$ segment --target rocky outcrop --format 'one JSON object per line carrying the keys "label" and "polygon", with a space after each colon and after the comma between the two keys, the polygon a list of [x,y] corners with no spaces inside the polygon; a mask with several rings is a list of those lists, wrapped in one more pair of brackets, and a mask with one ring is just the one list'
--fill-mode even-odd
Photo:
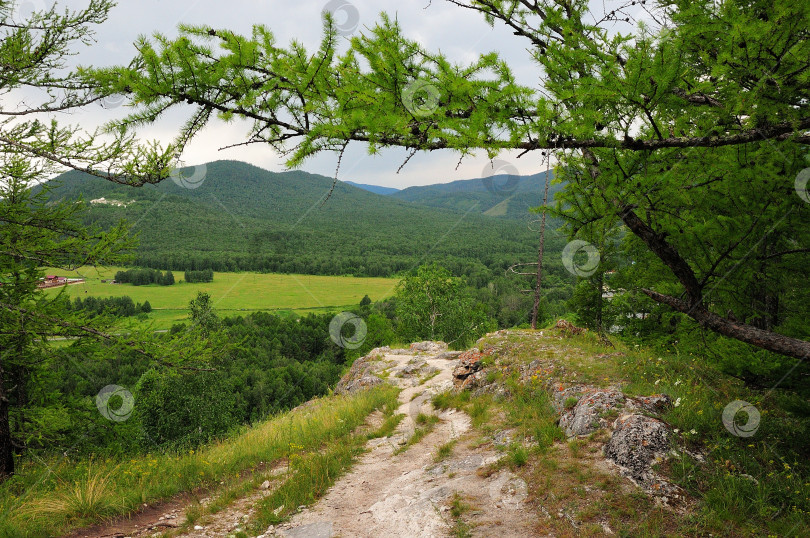
{"label": "rocky outcrop", "polygon": [[355,380],[350,381],[341,386],[336,388],[335,392],[338,394],[350,394],[382,384],[383,380],[379,377],[372,375],[367,375]]}
{"label": "rocky outcrop", "polygon": [[650,472],[653,463],[664,459],[669,449],[669,432],[667,427],[662,421],[652,417],[638,414],[628,414],[620,417],[615,421],[613,434],[603,449],[605,457],[623,468],[624,474],[640,484],[646,484],[651,481]]}
{"label": "rocky outcrop", "polygon": [[[401,378],[412,378],[416,380],[437,373],[438,369],[428,364],[424,359],[419,357],[420,354],[437,354],[449,360],[461,353],[447,351],[447,344],[443,342],[433,342],[427,341],[412,344],[408,349],[393,349],[387,346],[373,349],[366,356],[356,359],[350,369],[338,382],[335,389],[335,394],[348,394],[376,386],[384,382],[384,371],[393,376]],[[410,355],[415,356],[403,366],[394,366],[388,361],[383,360],[386,355]]]}
{"label": "rocky outcrop", "polygon": [[656,414],[660,414],[672,405],[672,400],[667,394],[656,394],[658,395],[642,396],[628,399],[627,406],[630,409],[642,410],[648,413]]}
{"label": "rocky outcrop", "polygon": [[335,389],[335,394],[344,394],[356,392],[361,389],[368,388],[382,383],[382,379],[374,374],[385,367],[380,361],[384,355],[391,352],[390,348],[386,347],[382,348],[375,348],[366,355],[354,361],[350,369],[338,382]]}
{"label": "rocky outcrop", "polygon": [[572,323],[563,319],[559,319],[555,325],[554,329],[560,330],[561,334],[568,337],[576,335],[583,334],[587,332],[586,328],[577,327]]}
{"label": "rocky outcrop", "polygon": [[[631,397],[624,394],[619,386],[600,387],[584,384],[572,384],[563,380],[570,377],[561,363],[541,357],[523,365],[497,363],[499,346],[505,346],[505,341],[492,341],[491,336],[507,336],[506,332],[500,331],[478,342],[478,348],[461,354],[453,375],[454,387],[458,390],[471,390],[475,395],[486,393],[497,395],[509,394],[502,380],[511,373],[516,373],[523,384],[540,382],[551,395],[551,403],[559,415],[559,425],[569,438],[589,435],[599,430],[606,430],[611,438],[603,448],[603,456],[618,468],[619,472],[666,504],[670,504],[677,498],[684,498],[682,491],[659,476],[652,467],[657,462],[665,460],[669,455],[669,426],[656,417],[673,404],[671,398],[665,394]],[[561,319],[555,327],[564,335],[571,336],[585,331]],[[492,377],[488,368],[483,365],[482,358],[492,355],[492,367],[500,374]],[[615,359],[624,355],[620,352],[593,356],[593,360]]]}
{"label": "rocky outcrop", "polygon": [[400,368],[392,370],[392,375],[403,378],[421,378],[425,376],[429,376],[439,372],[439,369],[430,365],[423,359],[415,357],[406,364]]}
{"label": "rocky outcrop", "polygon": [[670,451],[669,429],[665,423],[658,419],[640,414],[628,414],[618,418],[613,425],[614,429],[611,438],[604,447],[603,453],[607,460],[617,465],[621,473],[649,493],[653,495],[665,505],[680,505],[686,498],[685,492],[677,486],[666,481],[653,470],[652,466],[668,458]]}
{"label": "rocky outcrop", "polygon": [[454,368],[452,373],[454,386],[460,389],[468,388],[472,385],[473,381],[481,381],[475,377],[475,374],[481,371],[483,367],[481,360],[483,355],[474,349],[460,354],[458,365]]}
{"label": "rocky outcrop", "polygon": [[564,429],[566,436],[571,437],[592,433],[598,429],[608,427],[609,423],[605,415],[624,406],[625,396],[617,390],[603,390],[581,395],[572,409],[562,414],[559,421],[560,427]]}

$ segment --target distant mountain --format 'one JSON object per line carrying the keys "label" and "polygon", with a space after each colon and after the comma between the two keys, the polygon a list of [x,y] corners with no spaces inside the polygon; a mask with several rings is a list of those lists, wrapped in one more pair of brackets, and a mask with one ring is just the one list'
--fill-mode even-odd
{"label": "distant mountain", "polygon": [[476,211],[466,214],[440,207],[425,207],[431,201],[415,203],[377,194],[340,182],[333,186],[333,179],[300,171],[275,173],[238,161],[219,161],[181,170],[181,179],[135,188],[112,183],[77,172],[68,172],[51,181],[52,197],[68,199],[83,198],[88,206],[86,221],[106,228],[123,218],[132,224],[141,241],[134,262],[140,265],[165,269],[263,270],[277,272],[386,276],[411,269],[422,262],[438,261],[459,272],[471,273],[485,267],[502,269],[512,263],[530,258],[536,246],[536,233],[503,219],[492,219]]}
{"label": "distant mountain", "polygon": [[[465,212],[470,211],[494,217],[529,219],[529,209],[542,205],[545,176],[544,172],[529,176],[520,176],[500,175],[484,178],[454,181],[449,183],[407,188],[391,195],[392,198],[422,205]],[[564,187],[552,182],[549,187],[549,204],[553,201],[553,196]]]}
{"label": "distant mountain", "polygon": [[388,187],[373,185],[357,183],[350,181],[345,181],[345,183],[353,186],[376,194],[385,195],[390,195],[394,193],[399,192],[399,189]]}

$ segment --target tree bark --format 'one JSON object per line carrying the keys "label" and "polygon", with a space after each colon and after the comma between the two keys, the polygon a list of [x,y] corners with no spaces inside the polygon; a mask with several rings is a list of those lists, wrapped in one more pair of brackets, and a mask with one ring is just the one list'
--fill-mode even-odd
{"label": "tree bark", "polygon": [[805,359],[810,358],[810,342],[793,338],[742,323],[733,322],[716,314],[712,313],[702,306],[693,305],[686,301],[647,289],[642,289],[643,292],[657,302],[665,304],[678,311],[688,315],[704,327],[723,335],[752,345],[773,352],[799,359]]}

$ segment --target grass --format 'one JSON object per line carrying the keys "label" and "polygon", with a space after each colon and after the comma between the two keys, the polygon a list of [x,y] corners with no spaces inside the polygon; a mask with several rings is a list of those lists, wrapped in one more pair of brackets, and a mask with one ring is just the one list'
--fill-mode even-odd
{"label": "grass", "polygon": [[[616,342],[616,349],[606,348],[591,334],[562,339],[529,331],[485,340],[480,347],[497,344],[493,367],[499,370],[510,397],[489,404],[487,428],[511,427],[533,441],[525,465],[515,465],[524,459],[510,447],[502,464],[514,467],[526,478],[535,504],[553,513],[560,508],[581,524],[577,532],[583,535],[604,535],[600,522],[605,521],[617,535],[663,535],[810,536],[810,463],[806,441],[810,426],[810,404],[795,394],[780,390],[754,390],[714,369],[706,357],[678,353],[677,349],[664,354]],[[673,448],[680,454],[658,468],[671,482],[685,489],[697,504],[686,516],[658,508],[649,497],[629,487],[624,479],[594,470],[586,461],[597,456],[608,436],[602,434],[566,442],[557,424],[550,394],[561,383],[587,383],[601,387],[618,386],[629,396],[668,393],[675,403],[661,417],[672,429]],[[733,436],[721,422],[725,406],[737,399],[750,403],[762,414],[758,430],[751,438]],[[445,393],[434,398],[435,407],[461,407],[469,412],[478,399]],[[566,518],[554,518],[548,533],[570,534],[573,528]],[[537,359],[540,365],[526,383],[518,381],[518,369]],[[704,454],[705,463],[697,462],[686,451]],[[616,418],[617,412],[604,413],[606,419]],[[563,404],[569,408],[576,403],[570,398]],[[739,418],[744,423],[748,418],[743,412]]]}
{"label": "grass", "polygon": [[574,408],[577,404],[579,400],[577,397],[567,397],[564,403],[564,407],[569,410]]}
{"label": "grass", "polygon": [[102,284],[101,279],[111,279],[121,267],[93,268],[86,267],[70,272],[47,267],[46,273],[73,278],[86,278],[86,283],[48,289],[49,294],[64,293],[70,297],[115,297],[129,295],[135,303],[149,302],[154,310],[146,316],[159,329],[169,329],[173,323],[187,320],[188,314],[188,303],[201,291],[208,292],[212,296],[215,308],[224,315],[234,315],[258,311],[270,311],[308,313],[330,312],[356,306],[367,293],[373,302],[382,299],[391,293],[398,279],[378,278],[281,274],[247,272],[235,273],[214,273],[214,280],[210,283],[182,283],[183,272],[175,272],[176,284],[171,286],[135,286],[128,284]]}
{"label": "grass", "polygon": [[72,483],[63,483],[62,487],[51,496],[37,499],[25,506],[21,511],[23,517],[42,517],[95,518],[104,517],[114,513],[114,504],[110,496],[110,475],[98,469],[94,470],[91,462],[87,467],[87,476]]}
{"label": "grass", "polygon": [[[220,489],[220,482],[236,484],[244,474],[285,459],[306,461],[309,465],[330,469],[334,461],[345,462],[346,452],[325,452],[327,460],[318,460],[324,447],[344,445],[352,450],[358,441],[351,441],[354,432],[374,409],[396,409],[397,390],[387,385],[351,396],[330,396],[315,400],[308,407],[278,416],[249,428],[245,428],[226,439],[190,451],[141,455],[124,460],[76,461],[63,458],[42,462],[24,462],[15,476],[0,485],[0,536],[52,536],[114,516],[134,513],[145,503],[153,503],[168,499],[179,493]],[[312,484],[312,488],[317,494],[319,484]]]}
{"label": "grass", "polygon": [[463,515],[472,508],[463,498],[460,493],[455,492],[450,502],[450,514],[454,520],[454,524],[451,530],[451,536],[458,538],[468,538],[472,536],[471,527],[463,519]]}
{"label": "grass", "polygon": [[305,506],[311,504],[321,497],[328,489],[350,466],[358,455],[362,453],[365,440],[359,436],[353,436],[329,443],[325,449],[300,456],[295,454],[290,458],[289,469],[286,480],[267,497],[255,504],[256,512],[255,518],[251,523],[251,528],[259,533],[269,525],[283,522],[298,510],[298,506]]}
{"label": "grass", "polygon": [[453,450],[458,440],[453,440],[438,446],[436,452],[434,455],[434,462],[438,463],[446,459],[451,456]]}
{"label": "grass", "polygon": [[439,418],[435,415],[428,415],[420,412],[414,420],[416,425],[414,431],[405,444],[397,448],[393,453],[395,456],[402,453],[412,446],[418,443],[428,434],[434,429],[435,425],[439,422]]}

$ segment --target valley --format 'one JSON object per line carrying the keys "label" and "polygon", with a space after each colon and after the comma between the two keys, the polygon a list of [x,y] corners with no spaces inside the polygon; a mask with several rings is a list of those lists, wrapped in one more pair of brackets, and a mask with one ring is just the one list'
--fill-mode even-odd
{"label": "valley", "polygon": [[62,276],[85,279],[84,283],[48,290],[49,295],[64,294],[70,299],[93,297],[103,298],[128,296],[136,303],[150,302],[152,312],[144,315],[145,319],[124,318],[122,323],[147,323],[159,330],[169,329],[173,324],[188,321],[188,304],[200,292],[210,293],[214,308],[224,316],[244,315],[251,312],[264,311],[282,314],[296,314],[337,312],[357,307],[364,295],[376,302],[392,295],[398,280],[390,278],[363,278],[313,275],[271,274],[249,272],[229,273],[215,272],[213,283],[182,283],[182,272],[176,273],[177,283],[170,286],[151,285],[111,284],[101,280],[111,280],[121,267],[92,268],[87,266],[70,272],[53,268],[47,269]]}

